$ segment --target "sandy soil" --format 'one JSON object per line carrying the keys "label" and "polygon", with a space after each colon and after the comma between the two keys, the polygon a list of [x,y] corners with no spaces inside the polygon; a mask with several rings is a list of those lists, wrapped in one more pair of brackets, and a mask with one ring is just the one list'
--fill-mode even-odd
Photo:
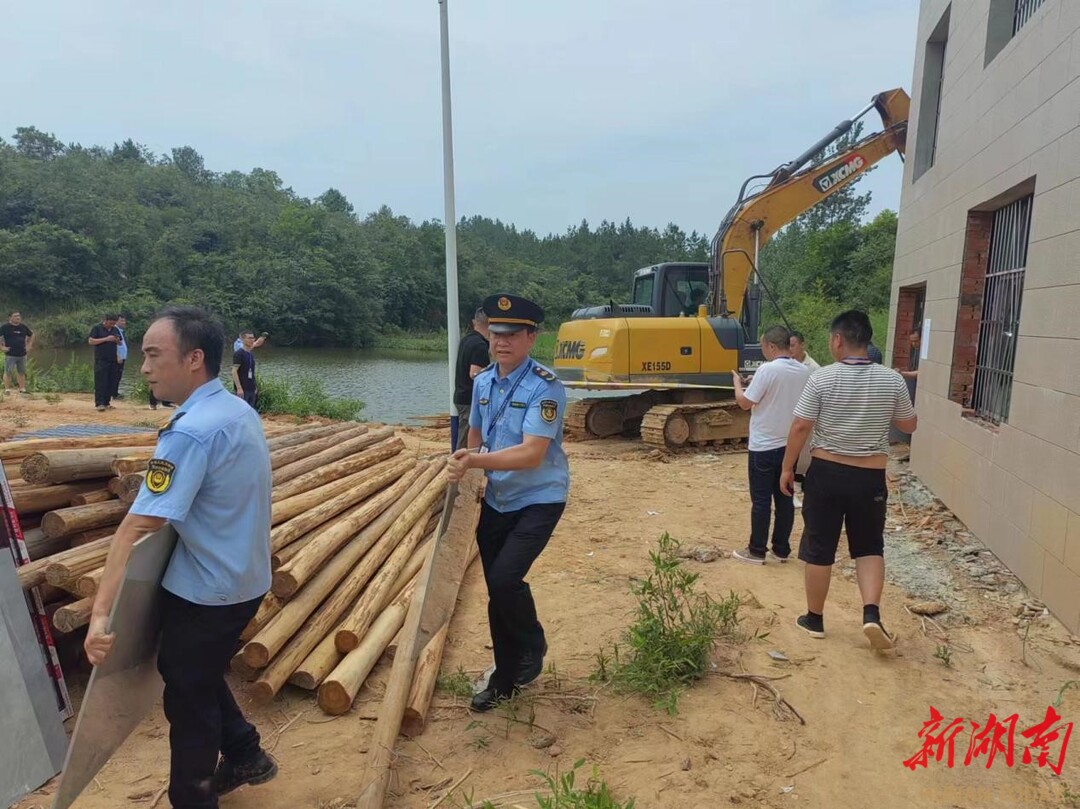
{"label": "sandy soil", "polygon": [[[659,455],[629,441],[571,444],[572,499],[557,532],[529,578],[550,643],[550,671],[509,711],[471,716],[459,699],[441,694],[423,736],[399,742],[391,807],[431,807],[466,773],[445,808],[502,796],[497,805],[534,806],[530,792],[541,783],[529,770],[565,770],[580,758],[598,770],[619,798],[636,797],[637,807],[863,807],[953,806],[966,808],[1062,805],[1067,781],[1080,786],[1074,755],[1066,758],[1062,778],[1022,761],[1022,730],[1042,719],[1064,683],[1080,676],[1080,638],[1071,638],[915,480],[900,460],[893,464],[889,546],[890,578],[882,615],[901,640],[898,652],[884,657],[871,653],[861,632],[861,612],[850,559],[838,562],[826,617],[829,638],[812,640],[793,625],[804,606],[800,564],[747,566],[727,557],[708,563],[687,561],[715,597],[739,592],[745,641],[718,648],[715,671],[682,697],[676,717],[657,711],[640,697],[616,694],[589,681],[599,650],[611,648],[631,619],[630,579],[646,573],[649,551],[665,530],[688,546],[716,545],[728,552],[746,543],[749,511],[744,454]],[[224,808],[346,807],[361,788],[363,759],[386,673],[384,664],[364,689],[353,712],[333,720],[320,712],[310,693],[288,687],[269,707],[252,706],[239,680],[235,689],[282,767],[271,786],[243,789],[221,801]],[[167,776],[167,724],[157,710],[115,756],[76,805],[80,809],[152,804]],[[970,726],[956,738],[957,764],[951,769],[934,761],[914,773],[901,763],[916,753],[931,704],[946,717],[984,723],[992,712],[1001,720],[1018,713],[1015,765],[1010,769],[1001,757],[987,770],[984,758],[964,768]],[[477,564],[467,574],[443,667],[477,675],[491,662],[482,577]],[[89,402],[70,397],[58,405],[36,401],[0,407],[0,433],[99,418]],[[767,675],[806,722],[777,719],[771,695],[747,682],[722,676],[723,672]],[[945,601],[950,609],[932,625],[904,608],[929,596]],[[163,415],[122,403],[103,419],[123,425]],[[1058,711],[1070,722],[1080,707],[1080,693],[1066,690]],[[409,430],[412,441],[434,447],[441,438],[434,429]],[[50,786],[16,805],[21,809],[48,805]],[[73,693],[80,694],[86,672],[70,672]],[[935,656],[944,645],[950,647],[950,666]],[[1016,623],[1026,601],[1031,619]]]}

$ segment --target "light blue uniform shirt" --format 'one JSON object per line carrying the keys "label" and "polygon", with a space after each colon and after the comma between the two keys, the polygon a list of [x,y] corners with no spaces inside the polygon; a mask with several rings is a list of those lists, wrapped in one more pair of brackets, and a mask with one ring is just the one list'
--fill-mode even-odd
{"label": "light blue uniform shirt", "polygon": [[243,342],[242,338],[237,338],[234,343],[233,348],[233,352],[234,352],[243,348]]}
{"label": "light blue uniform shirt", "polygon": [[128,347],[126,340],[125,330],[117,326],[116,328],[120,335],[121,341],[117,346],[117,355],[118,361],[126,361],[128,354]]}
{"label": "light blue uniform shirt", "polygon": [[491,452],[521,444],[526,434],[551,439],[541,465],[534,469],[507,471],[488,471],[485,499],[489,506],[503,513],[516,511],[531,505],[566,502],[569,483],[568,461],[561,446],[566,399],[564,387],[551,371],[529,358],[504,379],[499,379],[497,363],[476,374],[469,425],[479,425],[482,443]]}
{"label": "light blue uniform shirt", "polygon": [[201,385],[177,410],[169,426],[160,433],[153,460],[149,462],[147,477],[131,509],[134,514],[166,518],[180,537],[161,585],[170,592],[193,603],[219,606],[239,603],[263,596],[270,588],[271,469],[268,447],[258,414],[242,399],[227,392],[218,378]]}

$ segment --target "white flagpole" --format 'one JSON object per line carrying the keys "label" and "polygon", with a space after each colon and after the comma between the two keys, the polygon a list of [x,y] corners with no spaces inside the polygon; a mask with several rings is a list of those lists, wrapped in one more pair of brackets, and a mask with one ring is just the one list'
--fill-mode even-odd
{"label": "white flagpole", "polygon": [[448,0],[438,0],[440,9],[442,105],[443,131],[445,234],[447,327],[448,339],[448,369],[451,418],[456,420],[456,409],[453,403],[455,383],[455,370],[459,340],[459,307],[457,265],[456,222],[454,183],[453,149],[448,21]]}

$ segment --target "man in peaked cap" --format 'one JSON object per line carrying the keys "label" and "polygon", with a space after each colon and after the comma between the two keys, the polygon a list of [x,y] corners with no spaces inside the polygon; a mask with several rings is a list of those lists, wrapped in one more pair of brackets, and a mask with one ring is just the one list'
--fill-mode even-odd
{"label": "man in peaked cap", "polygon": [[495,362],[475,376],[467,447],[452,454],[449,464],[450,481],[457,482],[471,468],[483,469],[488,479],[476,535],[489,595],[489,622],[496,666],[485,688],[471,701],[474,710],[487,711],[539,676],[547,646],[525,576],[549,540],[565,508],[569,479],[568,461],[562,448],[565,390],[553,372],[529,357],[544,311],[534,302],[514,295],[500,294],[486,298],[482,307],[488,318],[491,351]]}

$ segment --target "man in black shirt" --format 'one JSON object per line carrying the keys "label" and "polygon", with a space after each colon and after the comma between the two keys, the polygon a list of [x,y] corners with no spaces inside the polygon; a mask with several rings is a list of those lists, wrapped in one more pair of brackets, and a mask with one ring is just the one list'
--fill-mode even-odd
{"label": "man in black shirt", "polygon": [[94,348],[95,407],[99,412],[111,407],[112,384],[117,363],[117,349],[121,339],[119,332],[115,329],[118,316],[114,314],[106,314],[101,323],[95,325],[91,330],[88,341]]}
{"label": "man in black shirt", "polygon": [[455,373],[455,390],[453,400],[458,416],[457,449],[463,449],[467,444],[469,425],[469,416],[472,404],[473,378],[491,362],[488,338],[488,317],[482,308],[478,308],[472,318],[470,331],[460,340]]}
{"label": "man in black shirt", "polygon": [[11,377],[13,373],[17,376],[20,393],[26,393],[26,357],[33,344],[33,333],[29,327],[22,323],[20,311],[12,311],[8,322],[0,326],[0,339],[4,340],[0,349],[6,354],[4,376],[3,380],[5,391],[11,388]]}
{"label": "man in black shirt", "polygon": [[246,401],[251,407],[256,408],[257,402],[257,389],[255,373],[255,359],[252,351],[255,341],[254,334],[249,330],[244,330],[240,336],[242,347],[234,351],[232,367],[232,375],[235,393]]}

